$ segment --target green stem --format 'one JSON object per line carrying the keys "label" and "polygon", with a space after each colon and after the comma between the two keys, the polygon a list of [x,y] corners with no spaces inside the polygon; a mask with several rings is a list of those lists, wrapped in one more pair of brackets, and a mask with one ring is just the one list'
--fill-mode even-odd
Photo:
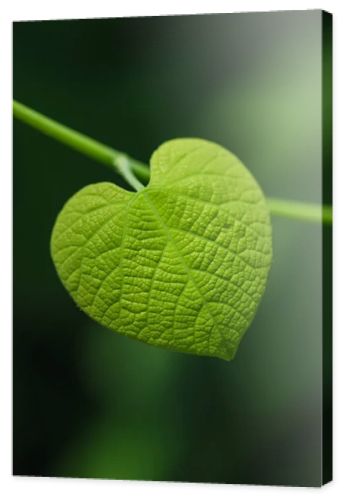
{"label": "green stem", "polygon": [[[123,153],[105,145],[89,137],[59,123],[47,117],[16,101],[13,101],[13,113],[16,118],[45,134],[94,159],[110,167],[118,173],[137,191],[141,190],[145,186],[137,179],[140,179],[145,185],[149,180],[150,176],[149,167]],[[275,215],[304,221],[321,222],[328,224],[332,224],[332,210],[331,206],[322,206],[317,204],[313,204],[273,198],[268,198],[268,203],[271,213]]]}
{"label": "green stem", "polygon": [[[117,170],[130,185],[137,191],[139,191],[145,187],[136,177],[133,172],[131,163],[131,159],[124,155],[119,155],[115,161],[117,162]],[[148,172],[149,172],[149,168],[145,167]]]}
{"label": "green stem", "polygon": [[273,215],[281,216],[294,219],[298,219],[303,221],[320,222],[328,224],[332,224],[332,207],[327,205],[322,205],[310,203],[306,203],[289,200],[271,198],[267,198],[269,209]]}
{"label": "green stem", "polygon": [[127,155],[105,145],[89,137],[61,124],[30,108],[14,100],[13,105],[13,113],[16,118],[45,134],[82,153],[108,166],[122,175],[129,183],[133,187],[137,190],[143,186],[130,171],[130,166],[135,174],[141,179],[146,182],[149,178],[148,167],[141,163],[128,157]]}

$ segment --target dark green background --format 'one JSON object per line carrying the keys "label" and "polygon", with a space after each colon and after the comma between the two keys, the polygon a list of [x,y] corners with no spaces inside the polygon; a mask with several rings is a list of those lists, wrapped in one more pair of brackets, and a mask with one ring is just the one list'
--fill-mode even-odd
{"label": "dark green background", "polygon": [[[106,180],[121,182],[107,169],[18,122],[14,122],[14,474],[190,481],[310,485],[321,484],[322,366],[322,230],[319,224],[273,218],[274,259],[268,286],[254,322],[244,337],[235,360],[230,362],[175,353],[144,345],[102,329],[77,309],[59,281],[49,255],[50,234],[56,216],[66,199],[88,183]],[[267,195],[321,203],[321,94],[322,14],[318,11],[300,12],[14,23],[14,98],[145,162],[162,141],[175,137],[198,136],[221,143],[237,154],[253,173]]]}

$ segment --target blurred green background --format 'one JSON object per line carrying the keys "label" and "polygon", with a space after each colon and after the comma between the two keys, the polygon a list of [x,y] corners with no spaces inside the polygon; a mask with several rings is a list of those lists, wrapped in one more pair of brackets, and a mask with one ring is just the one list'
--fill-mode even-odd
{"label": "blurred green background", "polygon": [[[322,231],[320,225],[273,217],[274,260],[267,289],[254,322],[244,337],[235,360],[230,362],[165,351],[113,334],[100,327],[78,310],[58,280],[49,253],[49,240],[55,217],[65,201],[80,188],[90,183],[107,180],[123,183],[106,168],[21,124],[14,122],[14,474],[28,475],[276,484],[317,485],[321,483],[322,329]],[[320,203],[321,192],[321,13],[319,11],[14,23],[14,97],[25,104],[145,162],[160,143],[174,137],[196,136],[219,142],[239,156],[256,177],[266,195]]]}

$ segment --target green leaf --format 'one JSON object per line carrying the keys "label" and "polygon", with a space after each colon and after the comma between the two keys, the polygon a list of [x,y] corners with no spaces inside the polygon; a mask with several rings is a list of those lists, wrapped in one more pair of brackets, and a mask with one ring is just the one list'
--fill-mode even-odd
{"label": "green leaf", "polygon": [[252,320],[264,291],[272,257],[271,225],[265,199],[254,178],[237,158],[219,145],[199,139],[177,139],[165,143],[156,150],[151,159],[151,178],[148,186],[138,192],[129,192],[111,183],[105,182],[87,186],[74,195],[62,209],[53,228],[51,252],[59,276],[78,306],[92,318],[113,331],[161,347],[193,354],[217,357],[228,360],[233,358],[242,337]]}

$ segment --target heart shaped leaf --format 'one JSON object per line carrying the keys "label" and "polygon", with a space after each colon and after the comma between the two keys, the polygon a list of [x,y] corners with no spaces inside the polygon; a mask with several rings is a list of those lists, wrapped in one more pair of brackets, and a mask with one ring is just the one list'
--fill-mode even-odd
{"label": "heart shaped leaf", "polygon": [[254,178],[235,156],[220,146],[200,139],[177,139],[165,143],[156,150],[151,159],[151,178],[148,186],[138,192],[129,192],[111,183],[105,182],[87,186],[74,195],[64,206],[54,226],[51,243],[51,253],[60,278],[78,306],[92,318],[113,331],[161,347],[193,354],[219,357],[228,360],[233,358],[242,337],[253,318],[265,288],[272,257],[271,225],[265,199]]}

